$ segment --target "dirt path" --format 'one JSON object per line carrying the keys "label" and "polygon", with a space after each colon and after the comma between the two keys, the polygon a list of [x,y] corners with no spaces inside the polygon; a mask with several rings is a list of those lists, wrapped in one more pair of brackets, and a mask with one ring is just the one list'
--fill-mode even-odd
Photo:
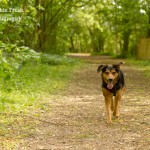
{"label": "dirt path", "polygon": [[114,121],[112,125],[107,125],[105,122],[105,112],[104,101],[101,90],[101,86],[99,74],[95,73],[99,63],[117,63],[121,60],[116,60],[108,58],[98,57],[91,57],[87,56],[86,58],[89,63],[81,70],[77,70],[73,78],[70,82],[68,87],[65,91],[61,92],[56,96],[52,97],[50,101],[51,108],[47,114],[43,114],[43,118],[45,118],[46,122],[44,122],[39,126],[37,127],[35,135],[26,141],[26,145],[19,149],[28,150],[150,150],[150,118],[149,114],[150,110],[150,79],[144,78],[142,73],[143,72],[132,67],[126,65],[122,68],[126,76],[126,80],[127,90],[123,98],[120,120]]}

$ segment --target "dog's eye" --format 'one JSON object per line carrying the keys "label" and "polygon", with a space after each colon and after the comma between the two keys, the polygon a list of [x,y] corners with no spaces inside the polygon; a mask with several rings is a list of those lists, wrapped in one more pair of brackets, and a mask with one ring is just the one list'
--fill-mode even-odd
{"label": "dog's eye", "polygon": [[106,75],[110,74],[108,73],[110,72],[105,72]]}
{"label": "dog's eye", "polygon": [[117,72],[112,72],[113,75],[117,74],[115,73]]}

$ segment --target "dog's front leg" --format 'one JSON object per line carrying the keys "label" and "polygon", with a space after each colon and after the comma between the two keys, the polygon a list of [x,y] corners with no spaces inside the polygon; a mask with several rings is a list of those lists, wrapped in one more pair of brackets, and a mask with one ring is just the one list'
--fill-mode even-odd
{"label": "dog's front leg", "polygon": [[112,122],[111,109],[111,102],[112,98],[110,97],[111,98],[105,97],[106,113],[107,121],[107,123],[111,123]]}
{"label": "dog's front leg", "polygon": [[121,94],[122,94],[121,90],[117,92],[115,98],[115,106],[113,114],[113,116],[116,116],[118,118],[120,114],[119,110],[120,106],[121,98]]}

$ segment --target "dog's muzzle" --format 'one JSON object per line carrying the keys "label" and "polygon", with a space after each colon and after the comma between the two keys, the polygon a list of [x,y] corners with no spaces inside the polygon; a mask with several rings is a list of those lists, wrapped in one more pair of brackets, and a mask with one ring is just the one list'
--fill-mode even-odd
{"label": "dog's muzzle", "polygon": [[110,91],[113,87],[113,79],[111,78],[108,79],[107,87]]}

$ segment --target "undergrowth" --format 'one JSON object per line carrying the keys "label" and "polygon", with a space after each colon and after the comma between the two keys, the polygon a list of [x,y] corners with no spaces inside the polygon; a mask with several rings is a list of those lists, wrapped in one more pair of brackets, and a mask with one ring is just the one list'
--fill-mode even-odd
{"label": "undergrowth", "polygon": [[8,79],[4,77],[0,79],[0,118],[1,116],[0,125],[0,149],[15,149],[20,142],[21,144],[22,139],[34,134],[35,126],[41,122],[38,119],[42,113],[46,111],[51,109],[50,103],[44,100],[44,98],[48,98],[50,101],[50,96],[55,93],[55,94],[66,86],[68,81],[71,77],[72,71],[80,66],[80,62],[70,58],[64,56],[52,55],[45,54],[40,56],[40,60],[36,61],[32,59],[25,61],[19,66],[20,68],[12,72]]}
{"label": "undergrowth", "polygon": [[38,97],[43,94],[45,96],[55,92],[60,89],[61,89],[65,86],[65,82],[69,79],[70,74],[73,70],[73,66],[69,64],[65,65],[52,65],[37,63],[32,62],[30,63],[26,63],[22,68],[20,72],[16,72],[13,77],[9,80],[1,80],[0,89],[1,87],[0,95],[1,93],[0,102],[0,111],[6,111],[10,110],[10,112],[13,108],[13,112],[17,112],[24,109],[23,107],[27,107],[28,105],[32,105],[32,104],[36,99]]}
{"label": "undergrowth", "polygon": [[137,66],[135,67],[138,69],[143,70],[146,76],[150,77],[150,60],[140,60],[132,59],[128,59],[127,62],[131,65]]}

